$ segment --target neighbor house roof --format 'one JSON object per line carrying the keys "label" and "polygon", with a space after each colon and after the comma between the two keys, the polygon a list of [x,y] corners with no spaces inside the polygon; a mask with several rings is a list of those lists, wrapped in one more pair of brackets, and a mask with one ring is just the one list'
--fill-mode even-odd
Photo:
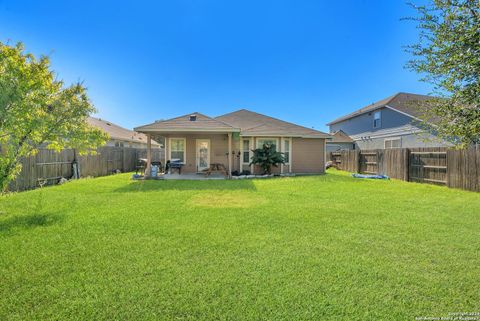
{"label": "neighbor house roof", "polygon": [[157,121],[153,123],[135,128],[136,131],[147,132],[172,132],[179,131],[184,132],[193,131],[217,132],[215,131],[232,132],[237,132],[241,130],[221,121],[202,114],[197,112],[193,113],[184,115],[174,118],[166,120]]}
{"label": "neighbor house roof", "polygon": [[[110,138],[115,140],[119,140],[132,142],[139,143],[147,143],[147,138],[145,134],[140,133],[127,129],[115,124],[105,120],[98,118],[93,117],[89,117],[87,121],[90,125],[98,128],[109,134]],[[157,146],[161,145],[152,140],[152,145],[157,145]]]}
{"label": "neighbor house roof", "polygon": [[418,102],[434,99],[434,97],[425,95],[406,93],[401,92],[386,98],[378,101],[353,112],[344,116],[338,118],[328,123],[327,125],[335,124],[343,121],[384,107],[392,109],[404,114],[413,118],[417,118],[421,115],[421,111],[418,107]]}
{"label": "neighbor house roof", "polygon": [[241,129],[241,136],[280,136],[299,137],[322,138],[330,138],[329,134],[309,128],[298,125],[261,114],[244,109],[242,109],[237,111],[216,117],[216,119]]}
{"label": "neighbor house roof", "polygon": [[341,130],[339,130],[335,132],[330,134],[332,136],[332,140],[328,142],[337,143],[353,143],[354,141],[353,139],[344,132]]}

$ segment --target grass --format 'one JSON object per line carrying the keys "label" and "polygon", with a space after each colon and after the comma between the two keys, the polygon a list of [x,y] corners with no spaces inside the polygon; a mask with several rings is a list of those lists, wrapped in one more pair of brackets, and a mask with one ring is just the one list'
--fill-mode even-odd
{"label": "grass", "polygon": [[0,320],[112,320],[213,319],[413,320],[421,316],[445,316],[452,312],[480,311],[480,194],[434,186],[394,181],[355,180],[342,172],[332,171],[325,176],[239,181],[130,181],[128,174],[72,182],[65,185],[0,197]]}

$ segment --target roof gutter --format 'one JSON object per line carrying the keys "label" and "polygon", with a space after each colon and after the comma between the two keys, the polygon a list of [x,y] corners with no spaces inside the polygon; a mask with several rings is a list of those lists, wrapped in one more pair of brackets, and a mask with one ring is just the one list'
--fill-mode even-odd
{"label": "roof gutter", "polygon": [[300,135],[296,134],[280,133],[271,133],[269,134],[241,134],[242,137],[266,137],[270,138],[271,137],[282,137],[303,138],[307,138],[326,139],[332,139],[331,135],[325,134],[327,135]]}
{"label": "roof gutter", "polygon": [[233,128],[231,129],[214,129],[196,128],[192,128],[186,129],[182,128],[162,129],[148,129],[150,128],[143,129],[140,127],[136,127],[138,128],[134,128],[135,131],[143,133],[160,133],[177,132],[175,133],[182,132],[217,132],[221,133],[226,132],[240,132],[240,129]]}

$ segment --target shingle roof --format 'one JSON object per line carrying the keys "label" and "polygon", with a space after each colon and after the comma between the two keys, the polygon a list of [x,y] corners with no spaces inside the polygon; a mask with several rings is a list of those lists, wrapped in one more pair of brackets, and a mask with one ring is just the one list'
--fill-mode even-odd
{"label": "shingle roof", "polygon": [[341,130],[339,130],[335,132],[330,134],[332,136],[332,140],[328,142],[337,143],[353,143],[354,141],[353,139],[344,132]]}
{"label": "shingle roof", "polygon": [[421,115],[421,110],[416,106],[415,102],[418,102],[430,100],[434,98],[430,96],[417,94],[405,93],[400,92],[387,98],[378,101],[370,105],[364,107],[351,113],[344,116],[338,118],[328,123],[327,125],[331,125],[340,122],[374,110],[387,106],[391,108],[399,111],[413,117],[417,117]]}
{"label": "shingle roof", "polygon": [[268,135],[277,136],[306,137],[317,138],[330,138],[330,135],[313,129],[301,126],[288,122],[254,112],[244,109],[242,109],[237,111],[216,117],[216,119],[241,129],[241,136],[266,136]]}
{"label": "shingle roof", "polygon": [[[109,134],[110,138],[113,139],[138,143],[142,143],[147,144],[147,138],[145,134],[139,133],[122,127],[105,120],[98,118],[93,117],[89,117],[87,121],[90,125],[98,128]],[[156,142],[152,140],[152,145],[161,145]]]}
{"label": "shingle roof", "polygon": [[[202,114],[197,112],[184,115],[170,119],[160,121],[134,128],[137,131],[145,132],[152,131],[160,132],[165,131],[225,131],[230,132],[239,131],[239,130],[221,121]],[[195,118],[195,120],[191,120],[191,116]]]}

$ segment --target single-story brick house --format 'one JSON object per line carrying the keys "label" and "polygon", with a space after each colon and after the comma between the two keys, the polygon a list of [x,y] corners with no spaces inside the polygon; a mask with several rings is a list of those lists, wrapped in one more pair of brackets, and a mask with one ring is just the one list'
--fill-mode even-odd
{"label": "single-story brick house", "polygon": [[333,152],[343,150],[351,150],[355,149],[355,143],[352,138],[345,133],[341,130],[338,130],[338,131],[330,133],[330,134],[332,138],[331,140],[327,141],[327,152]]}
{"label": "single-story brick house", "polygon": [[172,159],[179,159],[184,164],[182,173],[196,173],[206,169],[213,163],[224,164],[228,172],[248,170],[253,173],[260,173],[260,169],[250,165],[250,160],[253,155],[252,150],[261,146],[266,143],[272,143],[276,145],[278,151],[285,153],[287,160],[286,164],[273,169],[275,173],[291,173],[302,174],[325,173],[326,140],[330,139],[330,135],[316,130],[243,109],[213,118],[197,112],[166,120],[159,121],[134,128],[136,132],[147,134],[147,141],[154,139],[165,138],[165,161]]}

